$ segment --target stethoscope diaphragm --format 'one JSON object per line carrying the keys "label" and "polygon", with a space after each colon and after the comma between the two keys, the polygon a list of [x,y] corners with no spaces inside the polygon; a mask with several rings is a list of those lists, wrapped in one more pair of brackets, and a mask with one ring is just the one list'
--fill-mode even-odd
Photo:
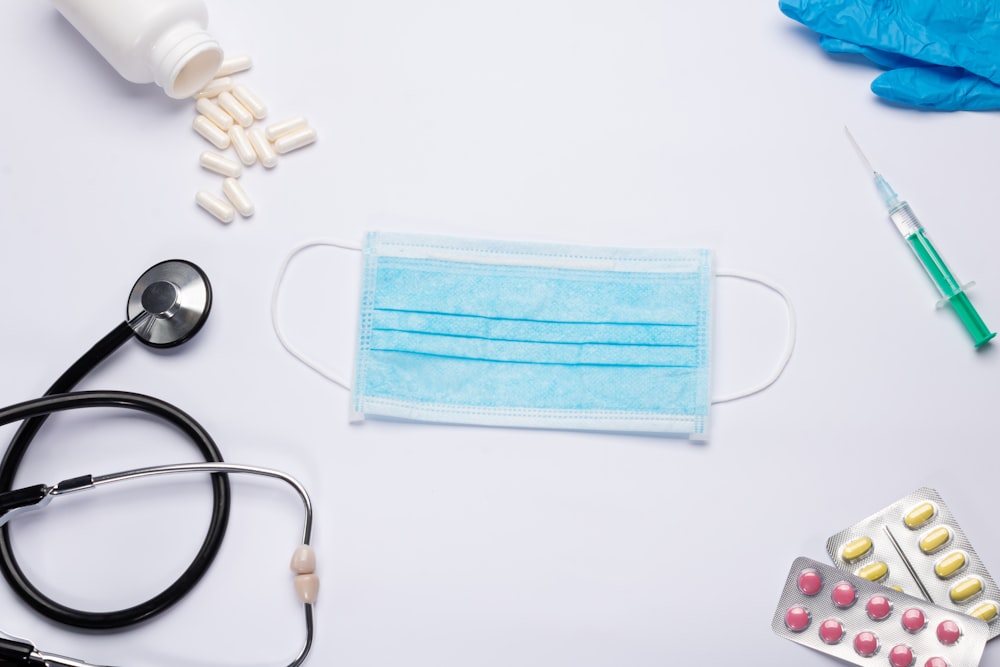
{"label": "stethoscope diaphragm", "polygon": [[212,296],[211,286],[204,272],[193,263],[183,260],[166,260],[151,267],[135,282],[127,302],[127,320],[136,337],[142,342],[152,347],[163,348],[179,345],[195,335],[208,317],[211,308]]}

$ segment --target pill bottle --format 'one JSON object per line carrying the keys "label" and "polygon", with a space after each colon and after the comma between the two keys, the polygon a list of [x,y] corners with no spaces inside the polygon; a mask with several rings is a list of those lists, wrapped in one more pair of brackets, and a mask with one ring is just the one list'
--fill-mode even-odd
{"label": "pill bottle", "polygon": [[125,79],[137,83],[155,82],[172,98],[182,99],[194,95],[213,78],[223,59],[223,50],[205,28],[207,24],[207,9],[201,0],[52,0],[56,8]]}

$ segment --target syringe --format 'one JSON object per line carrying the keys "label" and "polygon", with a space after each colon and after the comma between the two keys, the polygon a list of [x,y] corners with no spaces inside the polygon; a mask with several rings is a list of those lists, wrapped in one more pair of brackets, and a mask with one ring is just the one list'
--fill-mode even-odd
{"label": "syringe", "polygon": [[847,127],[845,133],[861,160],[873,175],[874,182],[886,205],[890,219],[907,242],[941,295],[938,306],[950,305],[972,337],[977,348],[994,338],[996,333],[990,331],[972,304],[964,291],[975,283],[962,285],[950,270],[928,237],[923,227],[906,201],[902,201],[880,173],[874,170]]}

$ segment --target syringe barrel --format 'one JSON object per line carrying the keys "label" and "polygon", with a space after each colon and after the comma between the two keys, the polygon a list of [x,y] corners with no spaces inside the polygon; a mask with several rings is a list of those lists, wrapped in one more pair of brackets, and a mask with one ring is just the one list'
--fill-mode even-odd
{"label": "syringe barrel", "polygon": [[923,227],[908,204],[904,200],[889,210],[889,217],[914,253],[939,292],[942,298],[947,299],[963,289],[961,285],[952,273],[926,234]]}
{"label": "syringe barrel", "polygon": [[963,286],[951,271],[927,235],[924,229],[920,228],[906,237],[906,241],[916,256],[938,290],[942,298],[947,299],[962,291]]}
{"label": "syringe barrel", "polygon": [[906,202],[902,202],[890,211],[890,218],[907,242],[942,297],[953,309],[973,339],[975,346],[979,347],[992,339],[995,335],[986,325],[966,295],[963,286],[950,270]]}

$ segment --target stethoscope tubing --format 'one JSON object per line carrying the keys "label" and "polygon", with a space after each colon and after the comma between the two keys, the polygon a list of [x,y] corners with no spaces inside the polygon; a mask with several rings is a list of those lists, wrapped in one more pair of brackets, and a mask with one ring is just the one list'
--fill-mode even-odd
{"label": "stethoscope tubing", "polygon": [[[213,474],[211,480],[213,492],[213,510],[206,536],[192,562],[173,584],[149,600],[125,609],[97,612],[74,609],[49,598],[29,581],[17,561],[10,538],[9,525],[0,527],[0,571],[14,591],[35,610],[56,621],[79,628],[98,630],[116,629],[144,621],[170,607],[190,591],[204,575],[220,549],[228,523],[230,504],[230,486],[225,474]],[[48,415],[66,410],[105,407],[135,410],[158,417],[174,425],[195,444],[207,462],[222,462],[221,453],[209,434],[196,420],[178,408],[157,398],[137,393],[116,391],[83,391],[47,395],[0,409],[0,425],[25,420],[0,464],[0,491],[10,490],[19,465],[33,437]],[[61,388],[58,381],[52,388]]]}
{"label": "stethoscope tubing", "polygon": [[[139,468],[99,475],[84,475],[60,482],[51,486],[42,486],[47,499],[95,489],[109,484],[134,481],[157,476],[181,473],[246,474],[269,477],[282,481],[291,486],[301,499],[304,514],[301,543],[308,546],[311,542],[313,519],[312,503],[306,488],[294,477],[276,469],[233,463],[198,462],[169,464]],[[14,639],[13,651],[23,651],[30,649],[29,664],[42,664],[51,667],[97,667],[96,665],[65,656],[42,652],[25,640]],[[296,657],[287,666],[296,667],[302,664],[310,651],[314,635],[314,619],[312,603],[304,603],[305,625],[305,639]],[[5,413],[23,411],[19,405],[0,409],[0,421]],[[41,409],[31,405],[38,400],[27,402],[31,410]]]}

